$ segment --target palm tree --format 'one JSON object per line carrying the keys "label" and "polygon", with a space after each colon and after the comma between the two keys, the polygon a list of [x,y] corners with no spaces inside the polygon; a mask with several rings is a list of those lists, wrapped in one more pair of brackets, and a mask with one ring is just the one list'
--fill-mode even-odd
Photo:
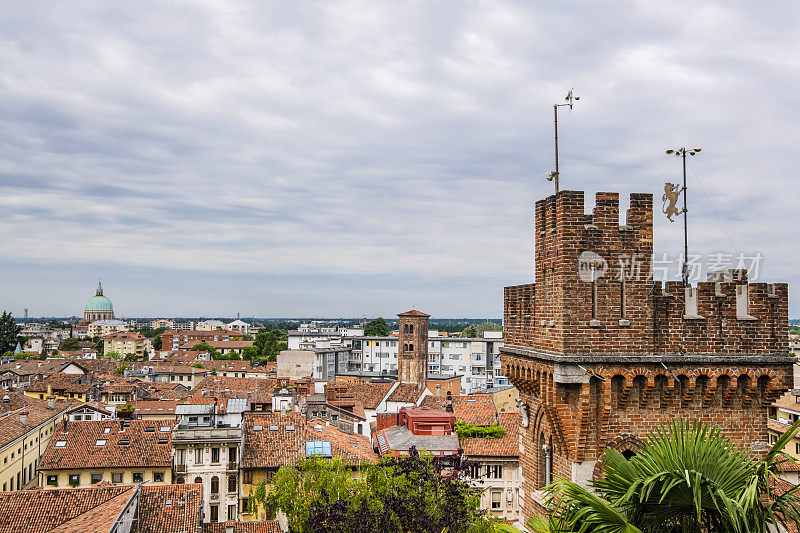
{"label": "palm tree", "polygon": [[775,526],[800,525],[800,486],[782,490],[778,475],[784,462],[795,462],[781,451],[797,432],[800,422],[796,423],[777,441],[763,458],[755,458],[722,434],[719,428],[695,421],[675,420],[649,433],[642,449],[629,460],[616,450],[606,449],[604,456],[604,477],[591,483],[591,491],[567,480],[558,480],[546,488],[549,517],[533,517],[527,526],[538,533],[574,532],[579,533],[704,533],[708,532],[761,533],[778,531]]}

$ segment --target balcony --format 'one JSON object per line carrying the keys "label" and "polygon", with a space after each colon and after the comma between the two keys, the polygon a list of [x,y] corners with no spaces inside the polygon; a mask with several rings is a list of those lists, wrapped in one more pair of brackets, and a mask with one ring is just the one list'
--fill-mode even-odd
{"label": "balcony", "polygon": [[234,461],[230,461],[227,463],[227,467],[226,467],[228,471],[237,471],[238,469],[238,462]]}
{"label": "balcony", "polygon": [[241,428],[203,426],[193,427],[189,427],[181,425],[174,430],[172,439],[173,443],[210,442],[220,442],[224,441],[229,442],[239,442],[241,438]]}
{"label": "balcony", "polygon": [[176,473],[185,473],[186,471],[186,464],[179,464],[175,466]]}

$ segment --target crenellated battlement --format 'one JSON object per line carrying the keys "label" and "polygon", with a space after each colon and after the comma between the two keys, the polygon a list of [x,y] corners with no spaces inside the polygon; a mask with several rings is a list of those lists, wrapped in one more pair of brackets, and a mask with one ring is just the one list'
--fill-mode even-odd
{"label": "crenellated battlement", "polygon": [[519,496],[528,517],[538,509],[533,496],[558,475],[582,484],[602,473],[603,450],[609,446],[623,453],[636,453],[646,433],[659,424],[682,417],[709,422],[720,427],[732,440],[758,454],[768,447],[767,414],[769,404],[791,387],[793,359],[788,352],[788,286],[784,283],[750,283],[745,270],[730,270],[711,273],[707,281],[694,284],[653,282],[653,199],[651,194],[632,194],[624,225],[620,223],[619,194],[608,192],[597,193],[594,211],[586,215],[582,191],[563,191],[535,203],[535,283],[505,288],[503,372],[519,391],[522,420],[520,444],[523,486]]}

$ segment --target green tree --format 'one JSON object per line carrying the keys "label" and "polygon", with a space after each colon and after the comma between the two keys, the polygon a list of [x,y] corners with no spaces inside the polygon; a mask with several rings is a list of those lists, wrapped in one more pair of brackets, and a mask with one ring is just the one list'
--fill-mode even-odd
{"label": "green tree", "polygon": [[489,321],[478,324],[468,326],[462,330],[461,337],[470,338],[482,338],[485,331],[502,331],[502,325],[494,322],[487,322]]}
{"label": "green tree", "polygon": [[118,361],[123,359],[122,355],[119,353],[115,351],[111,351],[106,354],[105,353],[105,358],[108,359]]}
{"label": "green tree", "polygon": [[533,519],[528,527],[540,533],[569,532],[592,533],[684,532],[691,533],[721,532],[762,533],[773,531],[775,525],[800,524],[800,486],[786,491],[776,490],[775,482],[784,462],[793,460],[783,454],[782,450],[797,433],[800,422],[794,424],[772,447],[764,458],[753,458],[748,452],[723,435],[718,428],[704,423],[675,420],[650,432],[641,451],[628,460],[616,450],[606,449],[604,456],[604,477],[591,483],[591,491],[569,481],[558,480],[546,489],[550,516]]}
{"label": "green tree", "polygon": [[386,322],[382,317],[379,317],[367,323],[364,328],[364,336],[389,336],[389,328]]}
{"label": "green tree", "polygon": [[22,328],[15,322],[11,313],[4,311],[0,317],[0,353],[4,353],[9,351],[13,352],[16,347],[17,342],[17,338],[20,333]]}
{"label": "green tree", "polygon": [[71,337],[63,340],[59,348],[60,350],[65,351],[74,351],[80,349],[80,340],[77,338]]}
{"label": "green tree", "polygon": [[259,349],[255,346],[248,346],[243,348],[242,355],[243,360],[253,360],[259,358]]}
{"label": "green tree", "polygon": [[276,361],[279,352],[286,349],[286,343],[281,342],[281,331],[273,328],[268,324],[259,332],[254,342],[254,346],[258,351],[258,358],[261,360],[272,361]]}
{"label": "green tree", "polygon": [[410,533],[468,533],[489,532],[490,524],[479,509],[480,493],[474,493],[462,477],[471,464],[455,458],[448,462],[441,459],[421,455],[413,448],[409,456],[397,458],[384,458],[378,465],[363,465],[361,478],[353,479],[350,470],[339,460],[308,459],[297,468],[283,466],[273,479],[273,487],[260,503],[269,513],[280,510],[288,517],[290,531],[300,533],[334,533],[386,531]]}

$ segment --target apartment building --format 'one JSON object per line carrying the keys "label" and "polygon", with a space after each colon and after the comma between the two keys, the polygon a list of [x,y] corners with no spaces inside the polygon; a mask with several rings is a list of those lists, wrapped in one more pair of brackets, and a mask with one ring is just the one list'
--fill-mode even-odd
{"label": "apartment building", "polygon": [[[440,337],[436,331],[430,331],[428,343],[428,370],[431,375],[461,375],[461,394],[469,394],[495,387],[508,385],[508,380],[502,375],[499,351],[504,342],[498,332],[486,332],[487,336],[483,338]],[[398,337],[357,337],[352,340],[352,347],[347,371],[378,373],[385,375],[396,375],[398,366]]]}
{"label": "apartment building", "polygon": [[171,330],[165,331],[162,335],[162,351],[168,351],[175,350],[184,345],[189,344],[193,346],[200,343],[211,341],[221,341],[240,340],[244,337],[244,333],[237,331],[227,331],[221,330],[211,331],[189,330]]}
{"label": "apartment building", "polygon": [[127,322],[117,319],[105,319],[92,322],[87,326],[87,333],[89,337],[104,337],[116,332],[129,331],[131,327]]}
{"label": "apartment building", "polygon": [[79,402],[50,399],[38,399],[11,392],[0,392],[2,396],[0,403],[0,488],[3,492],[21,490],[36,484],[36,474],[41,458],[45,451],[56,427],[67,415],[68,410],[76,406]]}
{"label": "apartment building", "polygon": [[139,359],[146,359],[152,347],[150,341],[145,337],[138,333],[126,331],[120,331],[104,336],[104,353],[116,352],[123,356],[133,356]]}
{"label": "apartment building", "polygon": [[118,484],[163,484],[172,482],[172,463],[171,450],[172,426],[166,422],[155,420],[112,420],[69,422],[64,420],[55,429],[40,462],[38,483],[40,487],[89,487],[102,481]]}
{"label": "apartment building", "polygon": [[203,489],[204,522],[213,523],[236,520],[238,515],[239,464],[242,450],[242,424],[244,413],[249,410],[249,402],[245,399],[208,398],[184,404],[177,404],[174,410],[180,421],[173,434],[176,482],[201,484]]}

